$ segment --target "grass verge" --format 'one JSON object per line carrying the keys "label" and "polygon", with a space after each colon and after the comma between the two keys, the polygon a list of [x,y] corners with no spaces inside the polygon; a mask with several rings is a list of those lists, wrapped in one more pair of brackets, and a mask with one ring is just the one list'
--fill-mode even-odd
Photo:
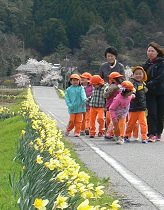
{"label": "grass verge", "polygon": [[[21,166],[20,162],[16,161],[18,162],[13,161],[14,157],[15,157],[17,152],[16,149],[16,145],[18,141],[21,131],[26,125],[24,121],[22,121],[20,116],[15,116],[13,117],[8,119],[2,120],[4,119],[0,119],[0,172],[0,210],[16,210],[18,209],[17,204],[17,198],[14,198],[13,192],[11,186],[10,188],[9,179],[9,174],[13,175],[15,171],[16,173],[16,179],[17,179],[21,170]],[[1,103],[1,106],[9,107],[11,111],[16,112],[21,109],[21,103],[24,99],[20,99],[18,100],[10,100],[10,102],[7,100],[3,100],[3,103]]]}

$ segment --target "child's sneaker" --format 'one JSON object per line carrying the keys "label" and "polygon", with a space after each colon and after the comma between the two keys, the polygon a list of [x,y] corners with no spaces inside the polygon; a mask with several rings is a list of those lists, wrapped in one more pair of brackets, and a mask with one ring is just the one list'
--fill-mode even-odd
{"label": "child's sneaker", "polygon": [[108,141],[113,139],[112,135],[110,138],[110,136],[106,136],[105,135],[104,140]]}
{"label": "child's sneaker", "polygon": [[118,139],[118,137],[114,135],[113,138],[114,141],[117,141]]}
{"label": "child's sneaker", "polygon": [[85,132],[86,135],[89,135],[89,129],[86,129]]}
{"label": "child's sneaker", "polygon": [[124,137],[124,142],[128,142],[129,144],[130,140],[129,137]]}
{"label": "child's sneaker", "polygon": [[149,138],[147,139],[149,143],[150,142],[155,142],[156,138],[153,134],[150,134]]}
{"label": "child's sneaker", "polygon": [[79,134],[74,134],[74,137],[79,137]]}
{"label": "child's sneaker", "polygon": [[104,133],[103,132],[99,132],[98,135],[98,137],[103,137]]}
{"label": "child's sneaker", "polygon": [[142,139],[142,143],[146,143],[147,145],[148,141],[149,140],[144,139],[143,141]]}
{"label": "child's sneaker", "polygon": [[90,135],[89,138],[95,138],[95,135]]}
{"label": "child's sneaker", "polygon": [[133,137],[134,142],[135,141],[139,141],[139,138],[137,137]]}
{"label": "child's sneaker", "polygon": [[160,134],[156,134],[155,138],[156,136],[156,139],[154,140],[158,141],[162,141],[161,135]]}
{"label": "child's sneaker", "polygon": [[85,135],[85,131],[83,130],[81,130],[80,133],[81,136],[84,136]]}
{"label": "child's sneaker", "polygon": [[68,136],[70,132],[67,130],[66,130],[64,134],[66,135],[64,136]]}
{"label": "child's sneaker", "polygon": [[124,144],[124,139],[122,137],[118,137],[118,141],[117,139],[116,144],[122,144],[120,145]]}

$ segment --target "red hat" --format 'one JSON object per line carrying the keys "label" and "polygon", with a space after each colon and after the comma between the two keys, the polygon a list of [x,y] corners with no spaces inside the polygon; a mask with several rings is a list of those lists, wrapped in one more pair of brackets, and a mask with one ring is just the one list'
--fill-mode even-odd
{"label": "red hat", "polygon": [[133,84],[129,81],[123,81],[121,84],[121,86],[125,88],[126,90],[130,90],[135,92],[136,91]]}
{"label": "red hat", "polygon": [[80,76],[81,78],[85,78],[90,80],[92,76],[90,73],[86,72],[81,75]]}
{"label": "red hat", "polygon": [[141,69],[143,71],[144,75],[142,82],[143,80],[143,82],[147,80],[147,75],[144,69],[140,66],[137,66],[132,68],[132,72],[134,73],[136,69]]}
{"label": "red hat", "polygon": [[105,83],[103,79],[98,75],[94,75],[94,77],[93,75],[90,81],[91,84],[96,85],[98,84],[105,85]]}
{"label": "red hat", "polygon": [[111,81],[115,78],[125,77],[123,76],[125,75],[121,75],[121,74],[117,72],[113,72],[107,77],[109,77],[109,81],[110,81],[109,85],[111,85],[113,81]]}
{"label": "red hat", "polygon": [[80,76],[77,74],[73,74],[70,76],[70,80],[72,77],[72,79],[76,79],[80,80]]}

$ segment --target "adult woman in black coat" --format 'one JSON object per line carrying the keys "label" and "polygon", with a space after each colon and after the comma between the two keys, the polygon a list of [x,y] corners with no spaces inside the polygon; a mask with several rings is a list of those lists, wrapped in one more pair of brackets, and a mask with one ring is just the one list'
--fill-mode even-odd
{"label": "adult woman in black coat", "polygon": [[161,141],[161,135],[163,131],[163,126],[164,106],[164,51],[161,46],[156,43],[152,42],[148,45],[147,51],[147,55],[148,59],[142,66],[146,72],[148,77],[146,87],[147,85],[148,91],[146,94],[146,101],[148,113],[147,119],[148,129],[148,141],[153,142],[157,141]]}

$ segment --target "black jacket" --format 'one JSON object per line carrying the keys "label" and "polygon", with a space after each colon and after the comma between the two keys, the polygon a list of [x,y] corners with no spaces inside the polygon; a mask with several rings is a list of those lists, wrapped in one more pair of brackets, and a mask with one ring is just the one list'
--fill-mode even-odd
{"label": "black jacket", "polygon": [[145,85],[144,83],[141,83],[132,78],[130,78],[130,81],[133,83],[134,87],[136,90],[135,96],[136,96],[135,98],[131,100],[130,104],[130,108],[129,110],[130,112],[145,111],[146,109],[146,100]]}
{"label": "black jacket", "polygon": [[147,80],[146,85],[148,89],[148,94],[157,95],[164,95],[164,59],[160,57],[157,57],[159,58],[152,63],[148,60],[142,65],[147,74],[148,79]]}

